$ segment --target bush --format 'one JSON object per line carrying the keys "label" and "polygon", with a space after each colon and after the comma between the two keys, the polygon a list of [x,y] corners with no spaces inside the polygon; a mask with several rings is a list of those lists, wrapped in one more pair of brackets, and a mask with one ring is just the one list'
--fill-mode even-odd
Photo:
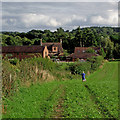
{"label": "bush", "polygon": [[103,55],[103,59],[106,55],[106,53],[105,53],[103,48],[101,48],[99,53],[102,57]]}
{"label": "bush", "polygon": [[10,59],[9,61],[11,64],[16,65],[19,61],[19,59],[15,58],[14,59]]}
{"label": "bush", "polygon": [[92,57],[87,59],[87,61],[91,63],[91,70],[90,71],[92,72],[98,69],[98,67],[102,64],[103,58],[102,56],[94,56]]}
{"label": "bush", "polygon": [[16,74],[16,66],[15,66],[11,64],[10,63],[8,60],[4,61],[3,59],[2,64],[2,92],[3,96],[7,96],[11,95],[11,90],[13,93],[16,88],[16,76],[15,78]]}
{"label": "bush", "polygon": [[93,72],[98,69],[101,64],[103,60],[103,57],[102,56],[98,56],[96,57],[95,55],[94,57],[88,58],[86,62],[77,62],[69,65],[69,68],[72,74],[79,74],[79,75],[84,71],[86,74],[88,71],[92,73]]}
{"label": "bush", "polygon": [[84,52],[89,53],[95,53],[95,50],[93,48],[89,48]]}
{"label": "bush", "polygon": [[83,71],[87,73],[88,71],[89,69],[90,71],[91,65],[89,62],[84,62],[80,63],[82,62],[78,62],[73,64],[72,63],[69,67],[69,69],[70,69],[72,74],[79,74],[80,75]]}

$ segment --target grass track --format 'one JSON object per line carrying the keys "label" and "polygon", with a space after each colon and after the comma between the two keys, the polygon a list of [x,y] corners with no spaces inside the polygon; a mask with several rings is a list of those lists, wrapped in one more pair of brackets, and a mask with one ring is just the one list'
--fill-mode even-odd
{"label": "grass track", "polygon": [[[100,69],[92,74],[88,77],[86,82],[83,82],[80,80],[61,81],[59,82],[55,81],[47,83],[40,85],[39,84],[31,86],[30,88],[21,88],[20,91],[13,96],[9,99],[6,99],[3,103],[7,105],[7,110],[6,114],[2,114],[4,118],[47,118],[55,116],[59,117],[60,116],[67,118],[117,118],[118,116],[118,63],[116,62],[109,62],[111,63],[106,63],[102,69]],[[58,106],[56,105],[60,104],[62,108],[59,114],[57,111],[56,116],[54,106]],[[60,102],[60,98],[63,91],[63,87],[59,87],[64,85],[64,91],[65,95],[62,96],[62,105]],[[58,107],[57,110],[58,111]]]}

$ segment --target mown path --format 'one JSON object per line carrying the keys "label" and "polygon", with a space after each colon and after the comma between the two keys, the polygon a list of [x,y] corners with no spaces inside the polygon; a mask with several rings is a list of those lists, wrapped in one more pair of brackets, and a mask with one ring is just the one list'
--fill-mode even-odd
{"label": "mown path", "polygon": [[92,74],[88,77],[86,82],[82,82],[81,80],[59,81],[60,82],[56,81],[47,83],[34,85],[29,88],[21,88],[19,92],[10,98],[5,100],[4,104],[8,106],[7,109],[7,113],[2,115],[5,118],[89,118],[111,118],[116,119],[118,116],[118,63],[116,62],[112,62],[110,63],[106,63],[103,68],[100,69]]}

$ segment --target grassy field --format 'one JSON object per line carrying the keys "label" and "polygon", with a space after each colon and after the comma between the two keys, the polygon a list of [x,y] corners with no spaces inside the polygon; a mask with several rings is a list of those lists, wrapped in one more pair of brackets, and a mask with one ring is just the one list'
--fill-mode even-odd
{"label": "grassy field", "polygon": [[7,99],[5,97],[4,103],[5,109],[3,114],[3,118],[118,118],[118,63],[116,62],[111,62],[107,63],[104,64],[103,68],[102,68],[90,75],[86,78],[87,80],[88,81],[84,82],[83,83],[81,79],[76,79],[64,81],[54,81],[42,84],[31,85],[30,87],[26,88],[25,87],[21,88],[19,92],[15,93],[14,95]]}

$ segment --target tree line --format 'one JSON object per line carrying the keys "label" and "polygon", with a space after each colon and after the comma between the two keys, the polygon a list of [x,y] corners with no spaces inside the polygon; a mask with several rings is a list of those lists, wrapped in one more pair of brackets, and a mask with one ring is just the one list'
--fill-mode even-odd
{"label": "tree line", "polygon": [[40,43],[40,39],[44,40],[42,41],[45,42],[59,42],[61,38],[63,42],[62,43],[63,49],[64,49],[69,53],[73,53],[75,47],[100,47],[105,49],[105,53],[106,53],[104,57],[107,58],[112,58],[112,57],[116,58],[120,58],[120,38],[119,40],[120,28],[118,27],[92,27],[80,28],[80,26],[70,31],[69,30],[65,30],[62,28],[61,27],[57,29],[57,30],[53,32],[49,30],[32,30],[28,32],[7,32],[1,32],[0,37],[2,37],[2,46],[15,45],[15,46],[30,45],[39,45]]}

